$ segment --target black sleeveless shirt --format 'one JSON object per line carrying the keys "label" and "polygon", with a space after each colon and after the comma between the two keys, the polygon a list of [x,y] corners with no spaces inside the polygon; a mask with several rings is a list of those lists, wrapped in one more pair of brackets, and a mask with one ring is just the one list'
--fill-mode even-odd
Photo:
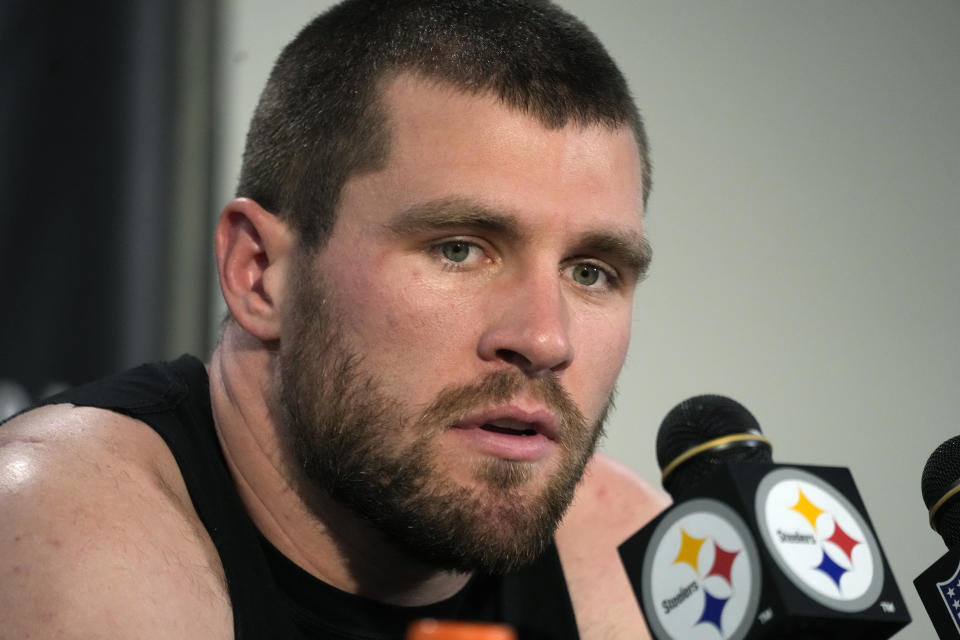
{"label": "black sleeveless shirt", "polygon": [[68,403],[116,411],[146,423],[162,437],[177,462],[195,508],[219,554],[224,570],[233,612],[235,637],[242,640],[263,638],[353,640],[401,640],[409,623],[424,618],[504,622],[516,629],[520,640],[561,640],[578,637],[573,611],[556,548],[552,544],[534,564],[504,576],[475,575],[459,593],[444,601],[421,607],[393,606],[343,592],[311,576],[273,547],[260,533],[248,516],[236,491],[216,436],[209,401],[209,383],[203,363],[190,355],[173,361],[148,364],[46,399],[43,404]]}

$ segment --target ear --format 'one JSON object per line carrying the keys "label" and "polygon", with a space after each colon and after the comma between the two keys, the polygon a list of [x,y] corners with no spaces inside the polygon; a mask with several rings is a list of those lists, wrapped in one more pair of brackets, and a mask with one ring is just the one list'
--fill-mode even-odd
{"label": "ear", "polygon": [[272,341],[279,338],[279,304],[282,299],[285,276],[290,251],[293,245],[293,234],[284,222],[248,198],[239,198],[230,202],[222,211],[216,227],[215,242],[220,286],[227,305],[235,321],[250,334],[262,341]]}

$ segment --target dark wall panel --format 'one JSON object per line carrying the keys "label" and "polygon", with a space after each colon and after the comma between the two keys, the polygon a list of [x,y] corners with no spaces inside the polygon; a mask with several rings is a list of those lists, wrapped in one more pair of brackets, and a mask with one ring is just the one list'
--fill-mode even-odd
{"label": "dark wall panel", "polygon": [[74,384],[160,354],[164,284],[164,247],[169,235],[169,204],[177,32],[176,3],[125,0],[90,3],[29,1],[0,3],[0,243],[0,379],[18,385],[37,398],[53,383]]}

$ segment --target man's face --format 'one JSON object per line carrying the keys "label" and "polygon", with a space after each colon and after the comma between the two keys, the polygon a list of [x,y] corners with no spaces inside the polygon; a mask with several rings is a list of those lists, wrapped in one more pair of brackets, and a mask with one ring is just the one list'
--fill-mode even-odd
{"label": "man's face", "polygon": [[280,392],[292,441],[293,460],[315,486],[359,513],[415,557],[450,569],[502,571],[532,559],[549,539],[594,448],[628,344],[634,286],[647,258],[642,241],[639,156],[630,130],[570,125],[555,131],[485,95],[470,95],[411,76],[400,76],[383,93],[392,145],[384,169],[353,176],[344,186],[332,235],[323,249],[293,261],[280,359]]}

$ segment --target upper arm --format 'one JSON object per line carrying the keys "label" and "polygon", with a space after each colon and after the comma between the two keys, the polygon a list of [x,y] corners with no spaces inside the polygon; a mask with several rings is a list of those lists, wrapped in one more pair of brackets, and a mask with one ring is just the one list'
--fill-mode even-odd
{"label": "upper arm", "polygon": [[215,637],[220,629],[232,630],[220,566],[204,533],[183,503],[179,475],[172,479],[161,472],[173,459],[158,437],[142,423],[102,410],[58,405],[23,414],[0,429],[0,598],[0,637]]}
{"label": "upper arm", "polygon": [[669,505],[669,498],[627,468],[602,454],[597,454],[591,461],[569,509],[556,534],[557,545],[581,636],[585,640],[613,638],[649,638],[638,603],[634,595],[618,553],[618,546]]}

